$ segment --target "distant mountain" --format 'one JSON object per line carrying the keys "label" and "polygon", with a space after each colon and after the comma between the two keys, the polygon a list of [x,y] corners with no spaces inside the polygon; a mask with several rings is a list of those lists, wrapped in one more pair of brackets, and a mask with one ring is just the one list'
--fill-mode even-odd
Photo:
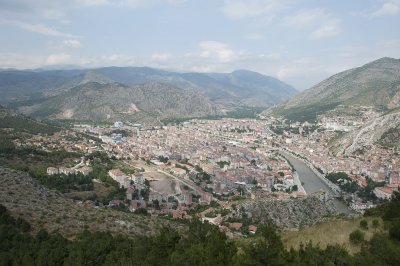
{"label": "distant mountain", "polygon": [[78,85],[87,82],[108,83],[117,82],[129,86],[150,83],[162,83],[185,89],[192,89],[205,95],[212,101],[229,107],[244,106],[267,107],[281,102],[288,99],[297,93],[294,88],[274,78],[262,75],[258,73],[244,70],[235,71],[231,73],[184,73],[172,72],[145,67],[107,67],[89,70],[82,69],[68,70],[44,70],[30,71],[8,70],[0,71],[0,103],[6,104],[14,100],[23,98],[27,99],[45,94],[53,94],[53,90],[58,91],[71,88]]}
{"label": "distant mountain", "polygon": [[110,119],[132,119],[136,121],[152,122],[170,118],[183,118],[211,116],[221,114],[217,106],[210,101],[207,97],[199,93],[189,89],[182,89],[170,85],[157,83],[150,83],[131,87],[118,83],[107,83],[103,84],[95,82],[89,82],[77,86],[69,90],[62,91],[56,95],[48,97],[32,103],[32,105],[25,105],[19,106],[19,110],[23,113],[38,117],[62,119],[85,120],[100,120],[104,121]]}
{"label": "distant mountain", "polygon": [[293,87],[275,78],[263,75],[256,72],[245,70],[238,70],[231,73],[225,74],[216,73],[214,74],[208,74],[208,76],[226,85],[235,96],[240,99],[240,104],[247,106],[263,106],[267,105],[269,106],[281,102],[290,98],[298,92]]}
{"label": "distant mountain", "polygon": [[391,58],[382,58],[365,65],[339,73],[325,80],[313,87],[299,94],[287,102],[275,108],[269,110],[265,113],[272,113],[280,115],[284,115],[293,120],[313,120],[317,114],[325,113],[338,107],[351,107],[355,105],[373,107],[378,110],[387,111],[400,106],[400,60]]}
{"label": "distant mountain", "polygon": [[41,93],[48,90],[52,90],[60,87],[83,72],[78,70],[65,71],[67,70],[55,71],[46,71],[16,70],[4,70],[0,72],[0,103],[4,104],[24,96],[26,97]]}
{"label": "distant mountain", "polygon": [[229,73],[182,73],[170,72],[144,67],[111,67],[109,68],[101,68],[96,70],[97,72],[107,76],[116,81],[125,84],[134,85],[151,82],[161,82],[184,88],[190,88],[203,93],[212,100],[220,103],[247,106],[270,106],[288,99],[297,93],[296,89],[285,83],[277,79],[254,72],[245,70],[240,70]]}

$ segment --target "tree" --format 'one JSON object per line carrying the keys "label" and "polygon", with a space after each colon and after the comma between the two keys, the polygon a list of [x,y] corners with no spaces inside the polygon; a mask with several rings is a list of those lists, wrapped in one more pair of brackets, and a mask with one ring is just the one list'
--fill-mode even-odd
{"label": "tree", "polygon": [[360,227],[365,230],[369,229],[368,228],[368,222],[365,220],[361,220],[360,223]]}
{"label": "tree", "polygon": [[360,244],[364,242],[365,234],[358,229],[354,231],[349,235],[349,239],[352,244]]}
{"label": "tree", "polygon": [[147,210],[143,208],[139,208],[135,210],[134,213],[137,214],[147,216],[148,214]]}
{"label": "tree", "polygon": [[270,222],[269,222],[258,228],[257,235],[261,236],[249,245],[244,247],[244,254],[238,255],[235,261],[235,265],[284,265],[286,252],[280,237],[277,232],[275,226]]}
{"label": "tree", "polygon": [[400,193],[398,192],[394,192],[392,198],[392,199],[384,210],[385,212],[382,218],[386,221],[398,219],[400,218]]}
{"label": "tree", "polygon": [[396,239],[396,240],[400,241],[400,221],[397,220],[397,221],[392,222],[389,229],[389,235],[392,239]]}
{"label": "tree", "polygon": [[375,230],[376,229],[379,227],[379,221],[376,219],[375,218],[372,222],[372,226]]}
{"label": "tree", "polygon": [[204,223],[198,220],[194,220],[189,226],[189,230],[185,236],[183,236],[170,256],[170,265],[232,265],[232,258],[236,253],[236,246],[227,239],[226,235],[222,232],[217,227],[206,222]]}

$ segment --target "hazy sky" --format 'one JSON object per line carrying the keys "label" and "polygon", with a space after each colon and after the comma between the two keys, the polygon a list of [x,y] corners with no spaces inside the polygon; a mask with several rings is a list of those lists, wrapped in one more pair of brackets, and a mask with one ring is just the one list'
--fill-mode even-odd
{"label": "hazy sky", "polygon": [[276,77],[300,89],[306,89],[334,73],[369,62],[384,56],[400,58],[400,0],[225,0],[0,0],[0,68],[33,68],[56,65],[76,65],[88,67],[105,66],[148,66],[181,71],[203,71],[229,72],[235,69],[248,69]]}

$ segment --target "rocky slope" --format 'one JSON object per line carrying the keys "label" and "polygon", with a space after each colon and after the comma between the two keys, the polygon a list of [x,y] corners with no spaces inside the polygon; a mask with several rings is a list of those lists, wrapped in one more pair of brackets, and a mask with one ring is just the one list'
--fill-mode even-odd
{"label": "rocky slope", "polygon": [[333,143],[330,148],[334,154],[342,154],[349,155],[355,152],[368,150],[375,144],[380,144],[389,148],[395,148],[400,149],[400,109],[377,118],[363,126],[360,129],[354,130],[344,135]]}
{"label": "rocky slope", "polygon": [[241,217],[243,212],[239,210],[244,209],[245,213],[256,223],[264,223],[270,219],[279,229],[297,229],[301,227],[307,227],[325,221],[330,217],[336,213],[333,203],[325,200],[318,195],[311,195],[301,199],[291,199],[286,201],[274,200],[265,200],[247,201],[240,204],[237,208],[238,212],[234,215]]}
{"label": "rocky slope", "polygon": [[39,103],[28,106],[19,106],[21,112],[35,116],[62,119],[87,120],[130,119],[137,120],[138,117],[151,117],[158,120],[167,118],[194,117],[210,116],[220,114],[219,109],[205,96],[192,90],[177,88],[169,85],[156,83],[140,85],[131,87],[116,83],[106,83],[102,84],[95,82],[89,82],[59,93],[54,96],[46,98]]}
{"label": "rocky slope", "polygon": [[269,110],[265,113],[283,114],[294,120],[302,120],[313,119],[317,115],[333,109],[340,105],[350,107],[355,105],[368,106],[374,107],[378,110],[388,110],[396,108],[400,106],[400,60],[391,58],[382,58],[365,65],[339,73],[325,80],[313,87],[299,94],[287,102],[276,108]]}
{"label": "rocky slope", "polygon": [[57,192],[49,190],[39,184],[26,173],[2,167],[0,167],[0,202],[15,216],[21,217],[28,221],[36,231],[43,227],[52,233],[59,233],[67,237],[71,237],[85,229],[96,231],[107,231],[113,233],[121,233],[129,235],[146,235],[157,230],[169,222],[161,220],[112,210],[102,209],[98,209],[77,204],[70,200],[65,198]]}

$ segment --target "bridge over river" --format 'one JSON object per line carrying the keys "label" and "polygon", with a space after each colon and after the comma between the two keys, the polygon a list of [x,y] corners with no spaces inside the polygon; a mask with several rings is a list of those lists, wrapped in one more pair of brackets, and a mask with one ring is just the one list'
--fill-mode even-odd
{"label": "bridge over river", "polygon": [[307,194],[317,192],[323,190],[327,192],[333,198],[333,202],[336,208],[340,213],[347,214],[354,213],[343,201],[335,198],[340,195],[339,191],[334,187],[336,186],[330,184],[317,175],[306,163],[286,151],[281,151],[281,153],[293,166],[297,172],[305,190]]}

